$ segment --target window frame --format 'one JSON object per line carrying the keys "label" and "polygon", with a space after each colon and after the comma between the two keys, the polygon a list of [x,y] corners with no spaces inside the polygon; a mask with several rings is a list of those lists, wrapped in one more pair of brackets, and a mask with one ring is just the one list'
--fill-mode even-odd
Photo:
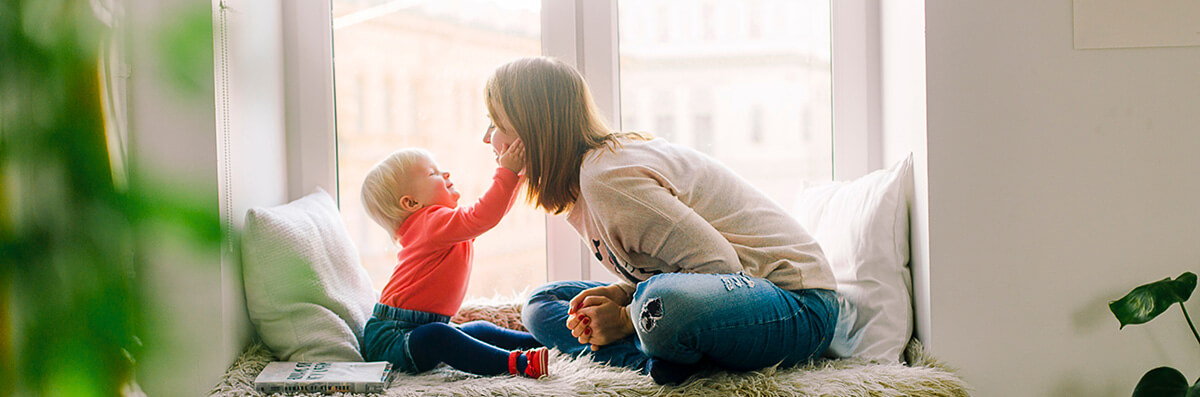
{"label": "window frame", "polygon": [[332,0],[308,0],[304,1],[282,1],[284,72],[284,115],[289,199],[295,199],[312,192],[315,187],[323,188],[338,201],[336,123],[333,71]]}
{"label": "window frame", "polygon": [[[333,68],[332,0],[283,1],[285,116],[289,197],[295,198],[311,192],[314,187],[321,187],[337,196],[337,158]],[[831,0],[832,114],[833,167],[835,180],[853,179],[881,166],[882,160],[879,5],[865,0]],[[578,68],[588,81],[597,104],[616,129],[621,127],[619,86],[617,0],[541,0],[542,54],[562,59]],[[613,281],[617,279],[603,269],[562,216],[546,215],[548,280],[590,280]]]}

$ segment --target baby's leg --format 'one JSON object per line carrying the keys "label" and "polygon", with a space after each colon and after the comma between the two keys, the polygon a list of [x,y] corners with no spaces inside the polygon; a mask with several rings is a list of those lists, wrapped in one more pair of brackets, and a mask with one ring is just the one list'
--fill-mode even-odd
{"label": "baby's leg", "polygon": [[[508,361],[509,351],[497,347],[475,338],[445,323],[430,323],[418,327],[411,332],[408,343],[409,353],[418,372],[428,371],[443,362],[457,369],[479,375],[497,375],[508,374]],[[523,369],[524,362],[518,364],[518,369]],[[518,360],[524,361],[524,354]]]}
{"label": "baby's leg", "polygon": [[466,323],[460,326],[461,330],[470,336],[500,348],[505,349],[529,349],[543,346],[530,333],[521,331],[504,328],[487,321],[479,320]]}

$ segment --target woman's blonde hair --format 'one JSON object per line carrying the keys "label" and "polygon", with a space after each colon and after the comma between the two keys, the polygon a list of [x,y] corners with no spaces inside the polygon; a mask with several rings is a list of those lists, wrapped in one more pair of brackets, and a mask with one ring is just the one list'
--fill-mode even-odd
{"label": "woman's blonde hair", "polygon": [[525,169],[528,199],[533,204],[555,214],[570,210],[580,193],[579,172],[582,161],[588,151],[609,144],[618,144],[616,138],[624,136],[647,137],[634,133],[612,134],[600,113],[581,74],[569,65],[557,59],[546,57],[529,57],[515,60],[498,67],[487,81],[485,95],[488,112],[494,121],[502,112],[525,145],[527,165]]}
{"label": "woman's blonde hair", "polygon": [[396,151],[375,165],[367,174],[364,180],[361,191],[361,199],[367,213],[372,220],[388,231],[390,237],[395,240],[397,231],[411,213],[401,208],[401,198],[408,194],[409,185],[407,177],[417,161],[421,159],[433,159],[432,154],[424,149],[414,148],[407,148]]}

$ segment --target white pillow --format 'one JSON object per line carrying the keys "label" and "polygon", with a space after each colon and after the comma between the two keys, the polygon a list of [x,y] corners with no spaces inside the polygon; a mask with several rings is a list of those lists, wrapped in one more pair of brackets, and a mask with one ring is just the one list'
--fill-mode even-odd
{"label": "white pillow", "polygon": [[287,204],[269,208],[252,208],[247,212],[242,250],[248,312],[262,341],[283,361],[363,361],[360,350],[363,331],[377,297],[331,196],[323,190],[318,191]]}
{"label": "white pillow", "polygon": [[[798,194],[792,213],[820,244],[835,274],[838,291],[851,305],[842,302],[842,314],[830,354],[836,357],[855,357],[886,362],[899,362],[912,333],[913,325],[909,255],[907,196],[912,178],[912,155],[889,168],[879,170],[852,181],[827,183],[805,186]],[[844,329],[852,322],[853,329]]]}

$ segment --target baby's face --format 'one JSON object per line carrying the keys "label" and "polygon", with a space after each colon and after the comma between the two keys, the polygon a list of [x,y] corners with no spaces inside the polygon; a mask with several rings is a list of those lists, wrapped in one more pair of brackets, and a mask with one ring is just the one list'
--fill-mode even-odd
{"label": "baby's face", "polygon": [[421,158],[410,171],[409,178],[410,196],[423,206],[440,205],[456,209],[458,200],[461,196],[450,179],[450,173],[439,169],[437,165],[431,158]]}

